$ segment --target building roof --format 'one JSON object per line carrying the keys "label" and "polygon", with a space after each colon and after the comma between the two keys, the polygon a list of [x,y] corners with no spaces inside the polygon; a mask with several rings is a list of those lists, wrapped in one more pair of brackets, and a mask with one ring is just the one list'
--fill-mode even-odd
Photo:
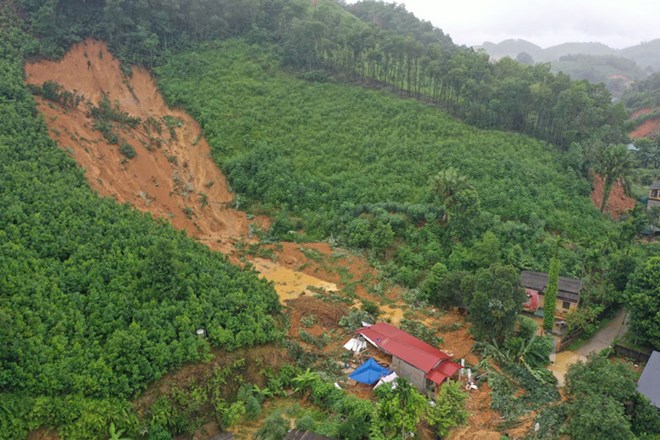
{"label": "building roof", "polygon": [[654,406],[660,409],[660,352],[656,351],[653,351],[646,366],[639,379],[637,386],[638,391],[649,399]]}
{"label": "building roof", "polygon": [[357,333],[362,335],[370,342],[390,354],[399,358],[422,371],[428,373],[441,361],[450,359],[450,356],[413,336],[387,323],[379,323],[369,327],[365,327],[357,330]]}
{"label": "building roof", "polygon": [[452,376],[461,368],[460,365],[454,362],[447,361],[443,361],[424,376],[430,380],[436,383],[440,384],[447,378]]}
{"label": "building roof", "polygon": [[[563,277],[559,277],[558,284],[558,298],[577,303],[579,300],[579,294],[583,287],[583,283],[581,280]],[[543,272],[522,271],[521,276],[521,282],[523,287],[536,290],[540,293],[543,293],[548,284],[548,274]]]}
{"label": "building roof", "polygon": [[285,440],[332,440],[334,439],[317,434],[307,431],[303,431],[295,429],[296,430],[291,430],[286,434]]}
{"label": "building roof", "polygon": [[660,189],[660,181],[654,181],[651,186],[650,189]]}

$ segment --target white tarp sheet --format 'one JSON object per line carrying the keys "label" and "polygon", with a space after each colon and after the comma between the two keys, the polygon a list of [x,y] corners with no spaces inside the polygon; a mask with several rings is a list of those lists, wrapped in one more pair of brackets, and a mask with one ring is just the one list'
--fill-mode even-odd
{"label": "white tarp sheet", "polygon": [[365,349],[367,344],[363,339],[353,338],[352,337],[343,347],[347,350],[352,351],[356,353],[358,353]]}
{"label": "white tarp sheet", "polygon": [[[383,384],[384,383],[388,383],[393,382],[396,378],[397,380],[398,376],[396,372],[393,372],[388,375],[383,377],[382,377],[374,387],[374,389]],[[397,385],[395,384],[392,386],[394,387]]]}

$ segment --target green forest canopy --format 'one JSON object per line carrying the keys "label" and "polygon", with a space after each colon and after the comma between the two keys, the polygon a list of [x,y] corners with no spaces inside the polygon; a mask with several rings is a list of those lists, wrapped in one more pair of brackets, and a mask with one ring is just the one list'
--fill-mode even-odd
{"label": "green forest canopy", "polygon": [[[480,130],[463,124],[432,107],[413,100],[402,100],[390,94],[339,84],[298,79],[280,70],[275,60],[262,49],[239,41],[215,44],[213,48],[177,55],[156,70],[163,92],[171,104],[185,106],[200,122],[217,158],[236,191],[273,215],[284,211],[301,220],[308,238],[323,239],[335,234],[351,246],[383,249],[402,237],[406,240],[394,257],[400,266],[417,273],[438,261],[447,260],[457,240],[469,248],[488,230],[493,230],[501,242],[500,257],[520,267],[544,268],[548,260],[546,238],[557,234],[579,246],[562,257],[565,268],[578,273],[581,269],[580,246],[607,234],[612,225],[601,217],[588,198],[590,184],[562,163],[562,158],[541,142],[525,137],[501,132]],[[466,176],[479,197],[470,202],[471,216],[461,216],[448,228],[439,227],[444,202],[433,196],[429,179],[440,171],[453,166]]]}
{"label": "green forest canopy", "polygon": [[487,55],[453,43],[440,29],[418,19],[402,6],[378,1],[364,1],[346,7],[335,0],[160,0],[125,2],[117,0],[74,2],[59,0],[21,0],[31,33],[39,39],[39,45],[31,49],[41,55],[59,56],[73,43],[91,36],[108,42],[112,51],[126,62],[150,66],[159,65],[173,51],[191,47],[200,42],[239,36],[260,44],[272,43],[278,58],[284,65],[300,69],[337,72],[353,80],[373,82],[393,88],[408,96],[413,96],[434,102],[474,125],[521,132],[546,140],[566,149],[574,142],[583,142],[595,137],[618,143],[626,139],[622,124],[626,116],[621,106],[611,106],[611,96],[603,85],[594,85],[584,81],[573,81],[565,74],[552,75],[549,65],[523,66],[509,58],[492,64]]}
{"label": "green forest canopy", "polygon": [[[0,363],[0,438],[19,438],[41,425],[54,426],[88,422],[107,434],[108,417],[124,417],[128,399],[140,393],[148,384],[185,363],[208,359],[212,347],[230,349],[273,341],[279,334],[273,318],[280,306],[273,288],[253,271],[238,269],[225,259],[165,224],[109,199],[101,198],[92,192],[75,162],[50,140],[42,118],[36,112],[34,101],[23,82],[23,48],[31,44],[30,38],[13,27],[4,14],[0,18],[3,37],[0,41],[0,184]],[[200,328],[208,329],[208,339],[199,338],[194,332]]]}

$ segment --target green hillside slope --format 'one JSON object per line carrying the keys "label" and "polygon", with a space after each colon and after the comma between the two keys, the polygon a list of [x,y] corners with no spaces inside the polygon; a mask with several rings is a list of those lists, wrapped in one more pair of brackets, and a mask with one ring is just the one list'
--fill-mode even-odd
{"label": "green hillside slope", "polygon": [[[274,215],[282,211],[301,221],[308,238],[340,237],[349,246],[370,248],[382,253],[400,239],[404,239],[395,256],[400,281],[413,286],[426,268],[438,261],[448,261],[457,241],[468,247],[477,246],[485,231],[494,231],[501,244],[501,257],[520,267],[545,267],[549,236],[559,235],[576,244],[593,242],[610,228],[588,199],[590,184],[562,166],[561,159],[542,143],[523,136],[474,129],[425,104],[362,88],[297,78],[278,69],[276,61],[263,50],[237,41],[219,44],[207,50],[175,56],[157,71],[165,96],[174,105],[183,105],[201,122],[215,154],[237,192]],[[474,191],[446,228],[442,224],[444,202],[434,196],[429,179],[451,166],[467,177]],[[581,270],[580,246],[562,259],[569,271]],[[297,226],[280,215],[274,229],[284,234]],[[457,266],[468,266],[479,263],[463,261]]]}
{"label": "green hillside slope", "polygon": [[[23,83],[22,54],[34,42],[11,26],[11,21],[0,15],[3,32],[0,47],[0,179],[0,385],[0,439],[26,438],[28,431],[43,425],[60,427],[66,438],[107,438],[110,420],[124,427],[131,420],[128,399],[140,393],[151,382],[185,363],[209,358],[211,347],[232,349],[271,341],[278,335],[272,315],[280,309],[274,289],[251,271],[244,271],[165,224],[91,192],[80,169],[49,138],[43,121],[37,114],[34,101]],[[194,332],[201,327],[208,329],[208,339],[199,338]]]}

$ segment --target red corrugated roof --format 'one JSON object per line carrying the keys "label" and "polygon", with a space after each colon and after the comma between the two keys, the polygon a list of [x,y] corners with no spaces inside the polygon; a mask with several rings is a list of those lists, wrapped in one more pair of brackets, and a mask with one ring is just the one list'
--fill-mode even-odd
{"label": "red corrugated roof", "polygon": [[440,361],[451,359],[450,356],[413,336],[393,326],[386,323],[379,323],[372,326],[359,329],[357,333],[364,336],[373,343],[388,353],[401,359],[428,374]]}
{"label": "red corrugated roof", "polygon": [[436,367],[432,370],[438,371],[445,375],[445,376],[450,377],[454,375],[461,367],[460,365],[454,362],[448,361],[443,361]]}
{"label": "red corrugated roof", "polygon": [[429,372],[426,376],[426,378],[437,384],[442,384],[442,382],[448,377],[435,369]]}

